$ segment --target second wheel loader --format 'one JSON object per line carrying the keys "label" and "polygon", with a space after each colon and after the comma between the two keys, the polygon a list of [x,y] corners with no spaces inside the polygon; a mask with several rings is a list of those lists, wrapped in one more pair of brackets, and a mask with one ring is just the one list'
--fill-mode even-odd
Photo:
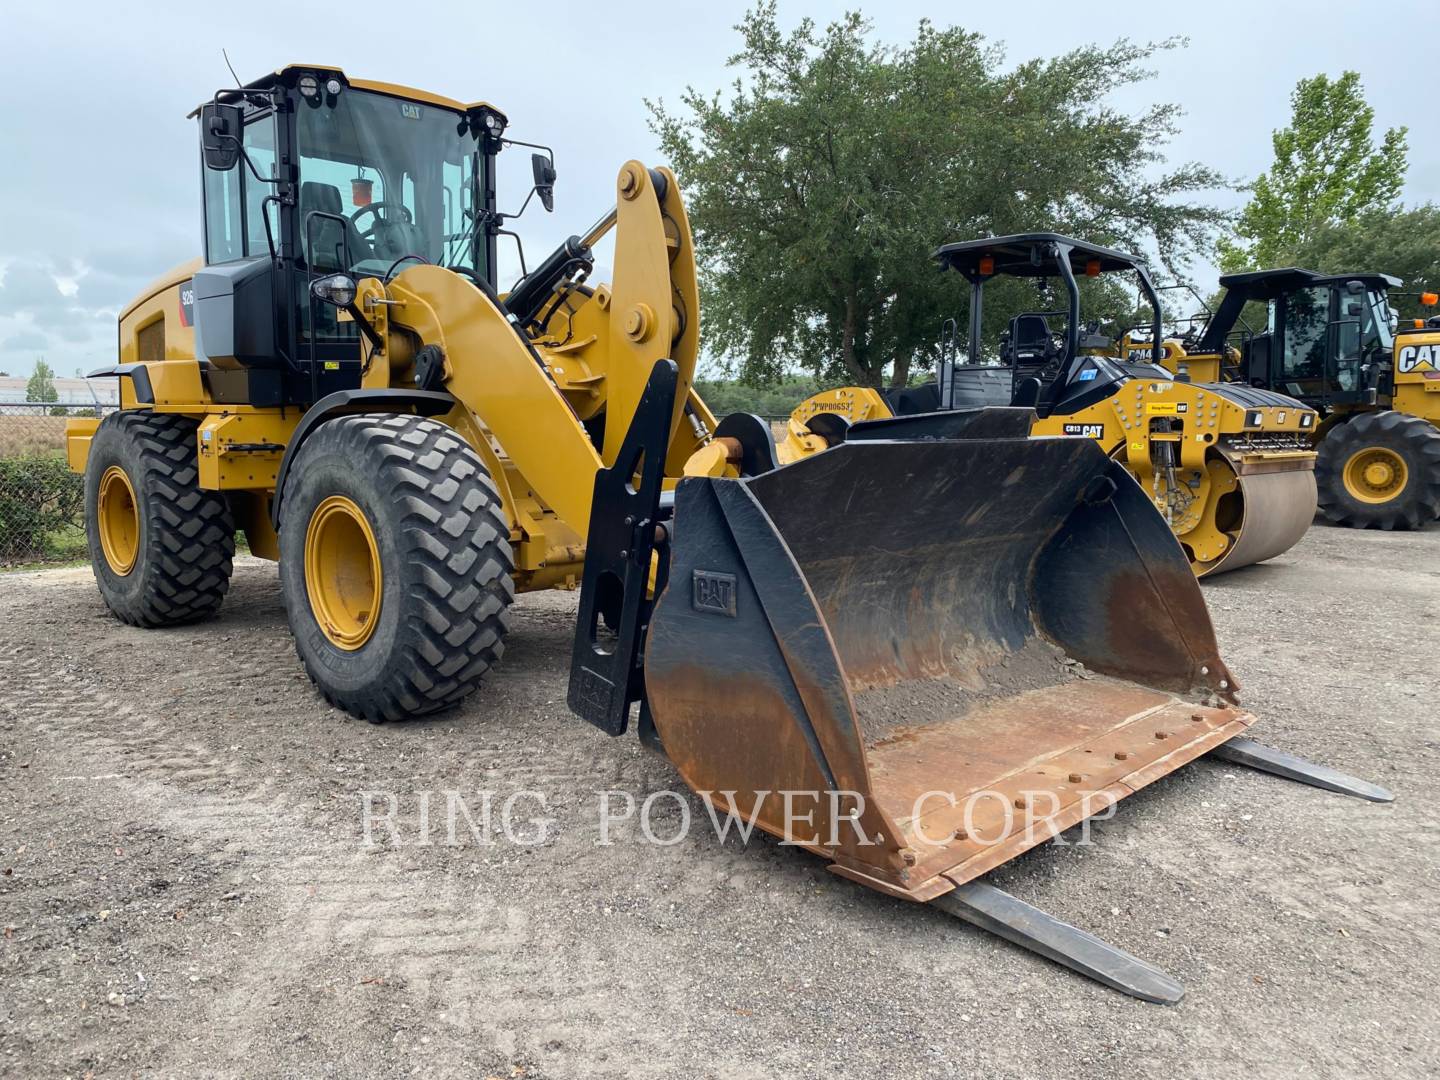
{"label": "second wheel loader", "polygon": [[[216,97],[198,109],[204,169],[205,257],[163,277],[121,314],[119,378],[123,408],[102,421],[71,421],[68,453],[84,476],[92,560],[102,600],[126,623],[161,627],[217,614],[229,581],[237,525],[257,555],[278,559],[287,615],[299,656],[320,692],[346,711],[376,721],[423,715],[462,701],[499,660],[515,591],[581,586],[568,700],[578,715],[613,736],[635,727],[703,798],[825,858],[836,873],[892,896],[931,903],[1138,997],[1175,1002],[1183,990],[1165,974],[978,881],[986,872],[1202,755],[1216,755],[1379,801],[1389,793],[1254,744],[1196,583],[1165,522],[1127,472],[1092,439],[1030,438],[1030,409],[983,409],[853,428],[847,442],[781,468],[766,425],[744,414],[717,420],[692,390],[698,316],[691,235],[674,176],[630,161],[618,173],[615,205],[504,291],[496,285],[496,156],[510,144],[499,110],[313,67],[291,67]],[[614,281],[591,284],[594,242],[612,232]],[[555,169],[545,154],[534,159],[535,186],[547,204]]]}
{"label": "second wheel loader", "polygon": [[[963,362],[949,349],[935,381],[925,386],[880,391],[856,386],[824,392],[799,405],[790,419],[785,457],[796,457],[843,437],[845,422],[933,410],[1007,404],[1035,409],[1037,434],[1092,440],[1125,467],[1152,499],[1178,538],[1197,578],[1238,568],[1284,553],[1302,537],[1316,513],[1315,456],[1308,439],[1318,419],[1315,411],[1292,398],[1267,390],[1180,378],[1162,366],[1162,344],[1117,358],[1114,341],[1083,322],[1078,280],[1108,274],[1133,274],[1152,310],[1152,341],[1161,342],[1162,307],[1144,262],[1136,256],[1051,233],[1031,233],[943,245],[935,254],[943,268],[958,271],[971,285],[968,347]],[[1069,303],[1064,311],[1024,311],[1012,317],[995,350],[988,350],[982,335],[985,284],[1006,277],[1061,282]]]}
{"label": "second wheel loader", "polygon": [[[1168,342],[1164,362],[1168,368],[1264,391],[1279,391],[1298,399],[1322,415],[1310,436],[1318,455],[1316,475],[1321,513],[1334,524],[1390,530],[1419,528],[1440,517],[1440,316],[1393,326],[1386,293],[1402,284],[1397,278],[1375,273],[1323,274],[1297,267],[1223,275],[1224,295],[1217,309],[1194,335]],[[1264,303],[1268,315],[1263,330],[1246,328],[1241,314],[1249,303]],[[1433,307],[1435,294],[1420,294]]]}

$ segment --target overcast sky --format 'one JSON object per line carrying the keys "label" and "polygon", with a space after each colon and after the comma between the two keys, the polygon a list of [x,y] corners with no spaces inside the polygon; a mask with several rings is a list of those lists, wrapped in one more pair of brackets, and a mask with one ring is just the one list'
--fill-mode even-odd
{"label": "overcast sky", "polygon": [[[245,81],[288,62],[335,63],[351,75],[421,87],[465,101],[489,99],[509,114],[512,136],[554,146],[559,173],[554,216],[533,205],[519,224],[532,260],[564,236],[583,229],[612,201],[615,172],[628,157],[659,164],[643,98],[675,99],[687,83],[710,90],[726,84],[741,4],[582,4],[559,0],[543,5],[408,0],[401,6],[310,3],[220,5],[70,0],[7,5],[0,94],[0,370],[27,375],[42,354],[62,376],[113,361],[116,311],[152,278],[199,252],[197,130],[185,114],[229,79],[221,57],[222,45]],[[1359,70],[1380,127],[1408,125],[1411,150],[1406,202],[1440,200],[1440,105],[1434,51],[1403,45],[1433,39],[1440,26],[1435,0],[1401,0],[1381,6],[1324,0],[1301,3],[1216,0],[1200,5],[1145,2],[917,3],[889,0],[863,5],[883,40],[904,42],[924,15],[941,24],[954,21],[1004,44],[1011,62],[1126,36],[1142,41],[1189,34],[1189,48],[1162,56],[1158,78],[1127,90],[1115,102],[1135,111],[1154,101],[1179,102],[1187,112],[1170,160],[1203,160],[1228,174],[1250,178],[1270,164],[1270,132],[1288,120],[1288,94],[1301,76]],[[502,173],[501,209],[512,209],[523,196],[529,158],[517,152]],[[787,26],[807,14],[823,22],[856,5],[781,0]],[[1213,270],[1196,268],[1202,286],[1213,283]]]}

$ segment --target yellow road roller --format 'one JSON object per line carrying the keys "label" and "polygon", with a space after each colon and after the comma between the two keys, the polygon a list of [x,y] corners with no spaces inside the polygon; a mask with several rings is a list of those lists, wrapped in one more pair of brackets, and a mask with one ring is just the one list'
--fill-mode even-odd
{"label": "yellow road roller", "polygon": [[[968,349],[962,361],[958,348],[948,349],[936,380],[927,386],[881,391],[852,387],[824,393],[801,404],[791,418],[786,454],[795,457],[840,436],[840,424],[846,419],[1001,404],[1031,407],[1037,415],[1035,434],[1092,440],[1129,470],[1170,524],[1198,577],[1242,567],[1284,553],[1304,535],[1316,512],[1315,455],[1309,440],[1318,420],[1314,409],[1280,393],[1231,383],[1190,381],[1161,366],[1165,345],[1161,302],[1143,261],[1134,255],[1051,233],[1031,233],[943,245],[936,254],[942,267],[957,271],[971,283]],[[1127,349],[1117,353],[1116,341],[1082,322],[1079,280],[1117,273],[1132,274],[1151,308],[1153,322],[1143,348],[1127,335]],[[1001,276],[1061,283],[1069,303],[1062,311],[1022,311],[1010,319],[995,348],[988,348],[982,334],[985,284]]]}

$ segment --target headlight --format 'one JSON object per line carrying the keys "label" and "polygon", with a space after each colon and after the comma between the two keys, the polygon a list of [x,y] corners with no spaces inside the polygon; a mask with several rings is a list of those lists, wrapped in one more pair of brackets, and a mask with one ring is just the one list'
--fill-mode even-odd
{"label": "headlight", "polygon": [[320,92],[319,80],[313,75],[306,75],[301,77],[298,83],[298,89],[301,95],[306,98],[312,100],[318,96]]}
{"label": "headlight", "polygon": [[504,116],[492,110],[486,109],[480,112],[479,119],[482,134],[489,139],[496,140],[501,138],[506,126],[506,120]]}
{"label": "headlight", "polygon": [[325,302],[341,308],[347,308],[354,303],[357,290],[356,280],[347,274],[333,274],[313,280],[310,287],[312,295]]}

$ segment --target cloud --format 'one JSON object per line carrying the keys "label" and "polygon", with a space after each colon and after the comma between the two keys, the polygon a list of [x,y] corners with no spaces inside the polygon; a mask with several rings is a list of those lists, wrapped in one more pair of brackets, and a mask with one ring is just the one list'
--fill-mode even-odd
{"label": "cloud", "polygon": [[7,265],[3,281],[0,285],[0,309],[7,315],[22,315],[66,307],[73,302],[62,292],[56,279],[56,270],[46,265],[30,260],[18,259]]}
{"label": "cloud", "polygon": [[33,331],[22,331],[10,336],[0,343],[0,356],[6,356],[17,352],[36,351],[43,351],[48,343],[48,338],[43,334]]}
{"label": "cloud", "polygon": [[28,362],[28,353],[50,356],[59,371],[85,365],[114,352],[115,312],[145,284],[140,274],[125,277],[72,260],[54,261],[14,257],[7,262],[0,289],[0,364],[13,368]]}

